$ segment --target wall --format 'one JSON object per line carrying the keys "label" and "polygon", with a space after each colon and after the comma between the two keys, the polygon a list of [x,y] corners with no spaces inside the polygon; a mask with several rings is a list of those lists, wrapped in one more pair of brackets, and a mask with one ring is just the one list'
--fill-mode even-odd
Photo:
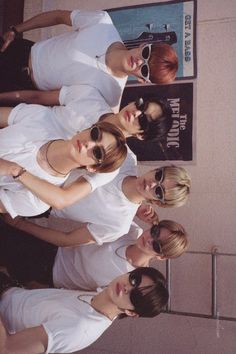
{"label": "wall", "polygon": [[[236,49],[235,41],[236,35],[236,2],[232,0],[198,0],[198,78],[195,83],[196,121],[196,165],[186,166],[192,177],[192,189],[190,199],[186,206],[179,209],[167,210],[159,210],[160,217],[172,219],[184,224],[189,233],[191,242],[190,250],[210,251],[216,244],[221,252],[236,252],[235,232],[236,228],[236,187],[234,177],[236,173],[235,155],[236,151],[236,144],[234,136],[236,131],[235,106],[236,89],[235,85],[236,73],[235,69]],[[92,346],[80,353],[87,354],[157,354],[206,354],[235,353],[236,341],[236,323],[231,322],[189,318],[163,314],[155,319],[126,320],[118,321]],[[172,263],[173,273],[173,287],[172,291],[174,308],[187,311],[210,312],[210,259],[205,256],[194,256],[186,255]],[[73,9],[78,7],[82,9],[98,9],[145,3],[150,1],[103,0],[99,1],[86,0],[50,0],[38,1],[26,0],[25,17],[30,16],[38,11],[59,8]],[[236,285],[235,275],[236,259],[231,258],[219,258],[219,315],[236,315],[236,301],[235,297]],[[29,32],[31,38],[43,37],[58,33],[58,28]],[[140,172],[147,170],[148,166],[140,166]]]}

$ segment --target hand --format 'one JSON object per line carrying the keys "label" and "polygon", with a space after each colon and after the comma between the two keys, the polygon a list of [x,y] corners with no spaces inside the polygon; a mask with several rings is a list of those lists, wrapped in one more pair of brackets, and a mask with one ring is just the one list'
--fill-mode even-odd
{"label": "hand", "polygon": [[2,35],[2,37],[4,41],[4,42],[3,46],[2,46],[0,51],[3,52],[7,49],[10,44],[10,43],[14,41],[16,35],[15,34],[12,30],[10,30],[6,32]]}
{"label": "hand", "polygon": [[145,204],[141,204],[141,205],[138,209],[136,213],[136,215],[138,218],[146,223],[151,224],[160,222],[157,214],[153,207],[150,205]]}
{"label": "hand", "polygon": [[13,219],[9,214],[2,214],[1,216],[5,223],[6,223],[18,229],[21,229],[21,226],[23,226],[25,222],[25,219],[23,217],[17,216],[17,217]]}
{"label": "hand", "polygon": [[0,175],[5,175],[16,176],[21,172],[22,168],[21,166],[14,162],[2,159],[0,161]]}

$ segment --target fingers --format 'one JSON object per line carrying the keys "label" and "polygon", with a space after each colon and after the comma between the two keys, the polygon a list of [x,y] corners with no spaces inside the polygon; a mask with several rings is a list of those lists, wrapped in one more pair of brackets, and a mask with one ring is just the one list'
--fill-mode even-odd
{"label": "fingers", "polygon": [[12,42],[13,42],[15,38],[15,33],[13,31],[9,31],[5,33],[4,33],[2,37],[4,41],[4,42],[0,50],[0,52],[4,52],[8,47],[11,43]]}

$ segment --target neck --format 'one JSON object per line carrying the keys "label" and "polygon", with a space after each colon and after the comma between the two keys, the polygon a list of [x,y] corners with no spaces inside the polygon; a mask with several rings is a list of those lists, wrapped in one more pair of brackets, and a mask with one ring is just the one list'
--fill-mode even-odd
{"label": "neck", "polygon": [[106,287],[102,292],[94,296],[91,305],[96,311],[102,314],[111,320],[114,320],[121,312],[116,305],[115,306],[108,295],[108,292]]}
{"label": "neck", "polygon": [[127,51],[126,47],[120,42],[114,42],[108,49],[106,53],[106,57],[105,58],[107,67],[108,67],[113,75],[117,77],[126,77],[127,75],[123,68],[122,64],[122,60],[124,55],[124,51]]}
{"label": "neck", "polygon": [[46,171],[55,176],[59,176],[66,175],[73,169],[80,166],[74,164],[69,157],[68,152],[68,146],[67,141],[61,140],[55,140],[49,142],[42,147],[37,155],[37,159],[40,166]]}
{"label": "neck", "polygon": [[142,196],[137,190],[136,185],[137,177],[135,176],[129,176],[125,178],[124,179],[122,185],[122,190],[127,199],[131,202],[136,203],[134,204],[139,204],[143,201],[145,200]]}
{"label": "neck", "polygon": [[125,137],[126,138],[130,136],[130,134],[128,134],[128,133],[123,127],[120,122],[119,115],[119,113],[114,113],[116,114],[110,114],[105,116],[103,120],[112,124],[113,124],[120,129]]}
{"label": "neck", "polygon": [[127,247],[126,252],[126,257],[128,262],[135,267],[148,267],[151,259],[153,257],[149,256],[143,252],[134,244]]}

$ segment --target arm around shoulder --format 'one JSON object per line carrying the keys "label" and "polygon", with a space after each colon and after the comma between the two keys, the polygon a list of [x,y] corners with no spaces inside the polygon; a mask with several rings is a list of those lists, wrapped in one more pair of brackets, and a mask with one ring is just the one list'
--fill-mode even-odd
{"label": "arm around shoulder", "polygon": [[0,353],[7,354],[39,354],[44,353],[47,349],[48,341],[48,337],[46,332],[43,326],[39,326],[23,330],[14,334],[9,334],[6,329],[0,316]]}

